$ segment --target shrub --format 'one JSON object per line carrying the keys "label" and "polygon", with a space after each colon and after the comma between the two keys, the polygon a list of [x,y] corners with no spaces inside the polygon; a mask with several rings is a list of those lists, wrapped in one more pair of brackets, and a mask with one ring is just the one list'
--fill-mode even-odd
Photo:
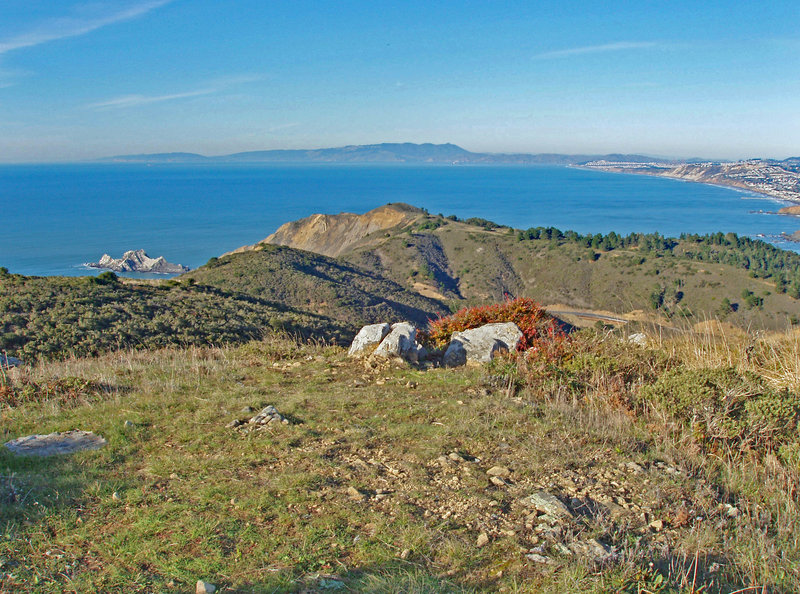
{"label": "shrub", "polygon": [[448,344],[453,333],[479,327],[488,323],[513,322],[519,327],[523,335],[517,350],[524,351],[543,344],[563,341],[565,335],[559,324],[542,309],[538,303],[528,298],[509,299],[503,303],[462,309],[450,316],[440,318],[431,322],[427,338],[433,347],[442,348]]}
{"label": "shrub", "polygon": [[693,370],[679,367],[665,373],[652,385],[644,387],[640,392],[641,404],[650,404],[683,424],[691,424],[698,440],[713,447],[725,443],[733,443],[745,447],[773,447],[797,437],[797,425],[800,418],[800,397],[787,391],[776,392],[767,387],[758,375],[750,373],[741,374],[731,368],[720,368]]}

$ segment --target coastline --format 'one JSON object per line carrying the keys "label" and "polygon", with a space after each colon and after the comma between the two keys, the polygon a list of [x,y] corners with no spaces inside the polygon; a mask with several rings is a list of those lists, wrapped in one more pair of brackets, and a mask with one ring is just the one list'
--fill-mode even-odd
{"label": "coastline", "polygon": [[[756,188],[740,183],[720,181],[700,180],[685,176],[675,175],[670,172],[662,172],[643,169],[625,169],[617,167],[606,167],[579,165],[569,165],[568,167],[587,170],[628,175],[643,175],[654,177],[670,179],[679,181],[703,184],[718,187],[722,187],[742,192],[748,192],[760,197],[762,196],[774,201],[790,205],[800,205],[800,193],[796,193],[794,197],[788,197],[776,195],[771,192]],[[775,213],[773,214],[787,214],[789,213]]]}

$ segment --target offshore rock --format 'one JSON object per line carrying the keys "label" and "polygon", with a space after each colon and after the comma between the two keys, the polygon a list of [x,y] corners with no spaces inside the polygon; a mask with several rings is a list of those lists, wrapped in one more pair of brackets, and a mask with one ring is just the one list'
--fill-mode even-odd
{"label": "offshore rock", "polygon": [[136,272],[151,273],[174,274],[182,273],[188,271],[188,267],[178,264],[169,263],[163,257],[153,258],[149,257],[143,249],[126,251],[121,258],[115,259],[105,253],[97,263],[88,263],[87,266],[94,268],[111,270],[115,272]]}
{"label": "offshore rock", "polygon": [[353,356],[361,354],[366,350],[374,346],[379,345],[384,338],[390,333],[391,327],[388,322],[363,326],[354,339],[347,355]]}
{"label": "offshore rock", "polygon": [[490,362],[498,353],[506,351],[514,351],[522,338],[523,334],[516,324],[512,322],[487,324],[478,328],[453,333],[450,343],[444,355],[443,362],[446,367],[454,367],[464,365],[468,362],[481,363]]}

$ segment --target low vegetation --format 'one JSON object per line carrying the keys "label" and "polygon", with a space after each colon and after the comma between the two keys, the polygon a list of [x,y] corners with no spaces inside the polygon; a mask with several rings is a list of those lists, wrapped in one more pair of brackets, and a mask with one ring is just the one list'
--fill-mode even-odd
{"label": "low vegetation", "polygon": [[[109,440],[106,448],[48,460],[19,458],[0,450],[0,591],[186,591],[200,578],[229,591],[518,592],[794,592],[798,583],[800,444],[798,425],[799,334],[753,336],[687,333],[666,340],[651,334],[645,347],[627,340],[622,331],[600,328],[574,333],[559,356],[542,357],[533,349],[496,360],[487,367],[452,370],[348,359],[343,348],[273,336],[239,346],[117,352],[90,359],[72,358],[2,375],[4,438],[78,428],[94,431]],[[543,491],[557,497],[572,514],[553,523],[521,503],[531,494]],[[227,426],[271,403],[291,422],[262,428]],[[596,540],[604,552],[585,549]]]}
{"label": "low vegetation", "polygon": [[276,330],[286,331],[307,337],[311,335],[346,341],[353,331],[350,327],[327,317],[300,310],[255,296],[198,285],[190,280],[161,283],[153,285],[122,282],[112,273],[104,273],[97,277],[26,277],[8,274],[0,277],[0,350],[30,360],[92,355],[122,348],[157,348],[167,346],[208,345],[246,342]]}
{"label": "low vegetation", "polygon": [[510,322],[515,323],[524,334],[518,346],[519,351],[525,351],[532,348],[544,348],[564,340],[566,336],[558,322],[546,313],[538,303],[528,298],[509,299],[502,303],[476,307],[463,308],[454,314],[431,321],[425,338],[436,348],[446,348],[453,333],[480,327],[484,324]]}

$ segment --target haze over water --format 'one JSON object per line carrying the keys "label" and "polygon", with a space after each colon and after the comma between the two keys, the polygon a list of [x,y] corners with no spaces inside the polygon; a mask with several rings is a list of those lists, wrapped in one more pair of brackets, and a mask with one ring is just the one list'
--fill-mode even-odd
{"label": "haze over water", "polygon": [[798,218],[756,213],[779,209],[779,202],[730,189],[653,177],[615,174],[562,167],[486,167],[386,165],[84,165],[0,166],[0,195],[3,229],[0,238],[0,264],[15,273],[34,275],[83,275],[96,273],[81,264],[98,260],[104,252],[118,258],[126,250],[144,248],[151,257],[164,256],[168,261],[195,267],[220,254],[263,239],[283,223],[316,213],[363,212],[390,202],[404,202],[427,209],[433,214],[456,215],[460,218],[481,217],[518,228],[549,226],[586,233],[659,232],[670,237],[688,233],[732,232],[753,237],[762,234],[782,248],[800,251],[797,244],[773,241],[775,235],[800,229]]}

